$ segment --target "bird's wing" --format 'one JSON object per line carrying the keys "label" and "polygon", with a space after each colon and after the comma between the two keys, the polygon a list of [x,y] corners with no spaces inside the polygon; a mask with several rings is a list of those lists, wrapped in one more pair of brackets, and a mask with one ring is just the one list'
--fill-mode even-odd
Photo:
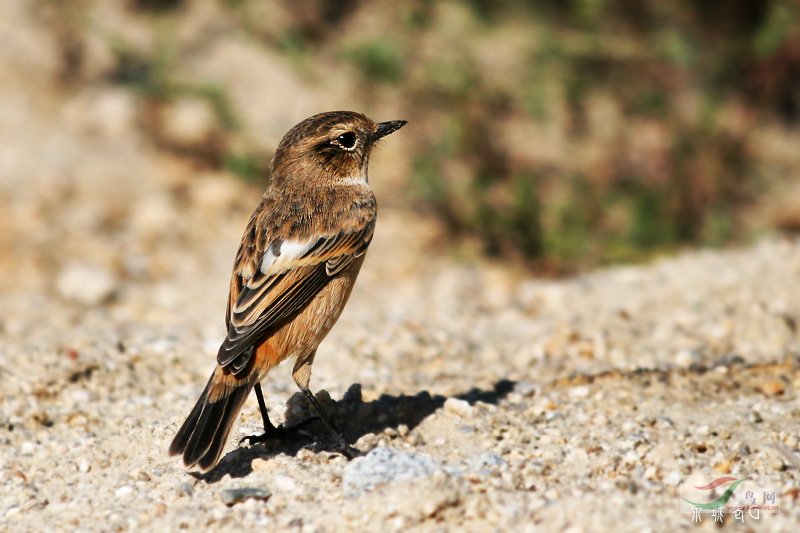
{"label": "bird's wing", "polygon": [[[302,310],[325,285],[355,259],[365,253],[374,232],[374,221],[359,229],[297,239],[244,239],[238,255],[231,284],[227,315],[228,333],[218,352],[217,362],[237,375],[247,368],[255,344],[267,337]],[[257,229],[248,228],[248,235],[256,235]],[[250,225],[258,224],[254,218]]]}

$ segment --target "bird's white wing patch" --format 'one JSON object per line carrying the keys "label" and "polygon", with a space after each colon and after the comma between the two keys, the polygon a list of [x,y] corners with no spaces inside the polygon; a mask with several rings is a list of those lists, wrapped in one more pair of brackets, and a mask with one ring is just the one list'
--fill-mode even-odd
{"label": "bird's white wing patch", "polygon": [[309,240],[298,241],[294,240],[276,241],[271,244],[263,256],[260,271],[266,275],[273,275],[279,273],[297,266],[301,259],[314,245],[318,239],[307,239]]}

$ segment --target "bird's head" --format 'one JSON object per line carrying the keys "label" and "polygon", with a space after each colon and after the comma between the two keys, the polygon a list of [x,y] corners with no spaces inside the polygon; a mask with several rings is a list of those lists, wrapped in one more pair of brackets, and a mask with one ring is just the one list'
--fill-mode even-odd
{"label": "bird's head", "polygon": [[405,125],[407,121],[399,120],[377,123],[360,113],[349,111],[337,111],[318,114],[304,120],[288,131],[281,141],[273,157],[271,182],[306,182],[320,180],[331,183],[366,182],[369,155],[376,142]]}

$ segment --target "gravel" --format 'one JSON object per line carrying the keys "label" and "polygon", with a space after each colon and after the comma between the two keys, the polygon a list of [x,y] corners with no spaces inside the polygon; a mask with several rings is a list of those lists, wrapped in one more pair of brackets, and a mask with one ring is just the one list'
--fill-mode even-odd
{"label": "gravel", "polygon": [[[247,208],[235,217],[203,225],[210,229],[180,245],[151,247],[149,261],[170,267],[140,278],[121,273],[112,298],[91,306],[63,298],[56,283],[39,292],[58,265],[27,272],[23,283],[3,283],[1,369],[4,385],[0,397],[0,528],[19,532],[46,524],[70,529],[291,528],[308,530],[437,528],[444,525],[471,529],[536,527],[592,531],[614,530],[623,521],[632,529],[670,529],[689,525],[689,517],[678,513],[679,485],[688,473],[781,474],[783,496],[781,513],[761,518],[769,530],[787,529],[799,519],[794,503],[800,435],[793,421],[800,415],[797,337],[785,318],[800,316],[786,290],[795,290],[800,269],[800,242],[772,239],[748,249],[687,254],[647,266],[613,268],[562,281],[542,281],[487,263],[430,255],[437,230],[400,212],[384,210],[373,249],[347,311],[319,352],[311,384],[355,451],[349,458],[336,452],[323,427],[315,422],[295,440],[237,447],[238,438],[260,432],[256,401],[249,399],[220,466],[208,473],[187,472],[165,449],[202,387],[221,334],[228,261]],[[266,401],[277,422],[297,423],[311,413],[282,365],[265,384]],[[674,360],[689,337],[697,347],[690,365]],[[176,216],[193,216],[191,204]]]}

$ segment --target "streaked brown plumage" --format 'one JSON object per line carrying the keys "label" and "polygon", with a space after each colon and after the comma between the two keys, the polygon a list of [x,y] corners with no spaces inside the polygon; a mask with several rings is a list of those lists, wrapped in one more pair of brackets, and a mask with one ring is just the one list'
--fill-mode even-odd
{"label": "streaked brown plumage", "polygon": [[226,316],[228,332],[218,352],[217,365],[197,403],[169,446],[171,455],[182,455],[185,465],[209,469],[216,464],[235,420],[252,387],[256,389],[266,429],[273,429],[264,409],[259,383],[273,367],[288,358],[295,360],[292,376],[299,387],[313,401],[309,391],[311,368],[317,348],[338,318],[347,302],[373,234],[377,211],[376,200],[366,178],[370,151],[376,141],[403,126],[405,121],[376,123],[360,113],[342,111],[318,114],[303,121],[286,133],[275,152],[268,188],[246,227],[235,261]]}

